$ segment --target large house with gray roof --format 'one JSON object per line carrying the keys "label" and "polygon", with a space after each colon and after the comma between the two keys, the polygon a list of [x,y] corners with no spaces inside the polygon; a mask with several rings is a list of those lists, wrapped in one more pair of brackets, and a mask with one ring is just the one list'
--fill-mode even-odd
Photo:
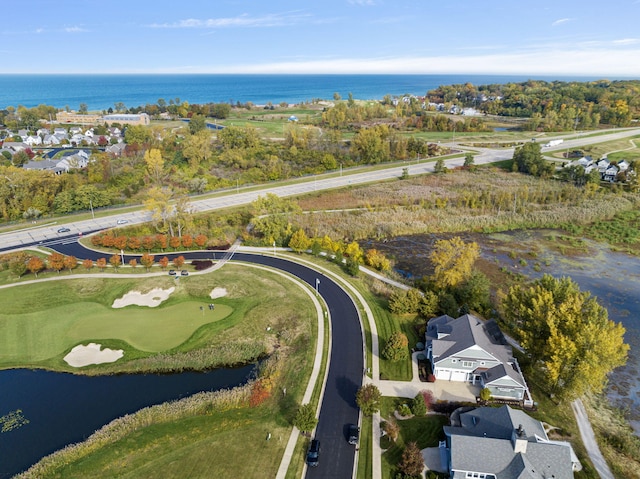
{"label": "large house with gray roof", "polygon": [[451,417],[451,426],[444,426],[446,441],[439,446],[445,449],[451,479],[573,479],[573,472],[581,470],[581,465],[569,442],[549,440],[542,423],[532,418],[525,413],[505,405],[499,408],[482,407],[474,409],[463,408],[454,412]]}
{"label": "large house with gray roof", "polygon": [[428,321],[425,335],[427,357],[431,364],[436,380],[467,382],[489,389],[493,398],[521,402],[527,406],[534,405],[529,391],[517,361],[513,356],[511,347],[507,343],[495,322],[482,320],[471,314],[466,314],[458,318],[453,318],[447,315],[434,318]]}

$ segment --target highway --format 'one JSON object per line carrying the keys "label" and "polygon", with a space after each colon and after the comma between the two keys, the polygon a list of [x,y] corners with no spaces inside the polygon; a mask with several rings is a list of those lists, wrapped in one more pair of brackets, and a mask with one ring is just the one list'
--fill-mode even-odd
{"label": "highway", "polygon": [[[344,171],[342,175],[320,175],[308,177],[291,184],[283,184],[267,185],[249,190],[239,189],[226,195],[200,199],[195,198],[189,203],[194,212],[212,211],[249,204],[259,197],[271,193],[281,197],[297,196],[320,191],[370,183],[375,183],[401,177],[405,167],[410,175],[420,175],[434,172],[435,159],[399,162],[386,167],[382,164],[379,169],[371,170],[364,168],[355,168]],[[0,233],[0,250],[25,246],[31,244],[58,240],[69,235],[56,232],[62,223],[51,222],[43,225],[37,225],[19,230]],[[137,211],[65,224],[75,236],[117,226],[117,220],[125,220],[130,224],[138,224],[148,222],[151,218],[149,212],[141,208]],[[574,149],[591,144],[615,140],[640,135],[640,128],[615,130],[601,135],[594,135],[590,133],[580,133],[564,141],[559,148],[553,148],[548,151]],[[496,149],[492,148],[466,147],[458,145],[445,144],[461,152],[468,151],[474,152],[474,164],[481,165],[511,159],[514,152],[513,148]],[[463,157],[444,160],[448,168],[460,166],[465,162]],[[543,149],[543,154],[547,154],[547,149]]]}

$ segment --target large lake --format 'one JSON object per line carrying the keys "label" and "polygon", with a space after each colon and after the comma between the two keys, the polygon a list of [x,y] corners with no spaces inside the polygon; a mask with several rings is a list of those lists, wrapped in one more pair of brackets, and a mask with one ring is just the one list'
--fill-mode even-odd
{"label": "large lake", "polygon": [[85,440],[95,431],[112,420],[151,405],[177,399],[200,392],[234,387],[245,383],[255,370],[255,364],[240,368],[221,369],[205,373],[190,372],[166,375],[123,375],[91,377],[37,370],[14,369],[0,371],[0,417],[19,409],[28,423],[15,429],[0,433],[0,478],[8,478],[26,469],[43,457],[70,444]]}

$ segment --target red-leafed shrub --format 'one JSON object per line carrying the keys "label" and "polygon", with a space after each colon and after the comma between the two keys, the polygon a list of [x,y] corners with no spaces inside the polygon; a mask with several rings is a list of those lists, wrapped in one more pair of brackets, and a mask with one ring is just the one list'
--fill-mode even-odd
{"label": "red-leafed shrub", "polygon": [[198,271],[205,270],[213,266],[213,261],[209,260],[193,260],[191,264],[194,266],[195,270]]}
{"label": "red-leafed shrub", "polygon": [[271,388],[267,381],[263,379],[259,379],[253,383],[251,390],[251,395],[249,401],[250,407],[257,407],[269,398],[271,393]]}

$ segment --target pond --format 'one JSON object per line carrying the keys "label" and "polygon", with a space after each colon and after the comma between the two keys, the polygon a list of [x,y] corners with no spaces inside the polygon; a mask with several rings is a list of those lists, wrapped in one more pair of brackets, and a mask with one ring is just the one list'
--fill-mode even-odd
{"label": "pond", "polygon": [[199,392],[230,388],[243,384],[255,373],[256,365],[250,365],[238,368],[220,369],[204,373],[190,372],[162,375],[121,375],[92,377],[38,370],[17,369],[0,371],[0,418],[20,409],[19,418],[29,421],[20,426],[0,433],[0,478],[8,478],[26,469],[45,456],[70,444],[85,440],[95,431],[114,419],[134,412],[148,406],[182,398]]}
{"label": "pond", "polygon": [[[546,273],[558,277],[567,276],[572,278],[583,291],[589,291],[608,311],[610,320],[622,323],[626,329],[625,340],[631,347],[626,365],[613,371],[609,379],[607,394],[611,402],[625,411],[626,417],[636,433],[640,434],[640,321],[640,258],[610,251],[607,246],[584,240],[580,242],[578,251],[574,247],[570,255],[562,253],[566,245],[561,245],[560,232],[545,230],[532,231],[519,231],[487,235],[477,234],[462,234],[464,241],[476,241],[481,248],[481,258],[510,272],[522,274],[531,279],[538,278]],[[426,267],[431,246],[439,237],[435,235],[413,235],[380,241],[370,241],[365,248],[376,248],[395,259],[395,267],[403,276],[420,278],[428,273]]]}

